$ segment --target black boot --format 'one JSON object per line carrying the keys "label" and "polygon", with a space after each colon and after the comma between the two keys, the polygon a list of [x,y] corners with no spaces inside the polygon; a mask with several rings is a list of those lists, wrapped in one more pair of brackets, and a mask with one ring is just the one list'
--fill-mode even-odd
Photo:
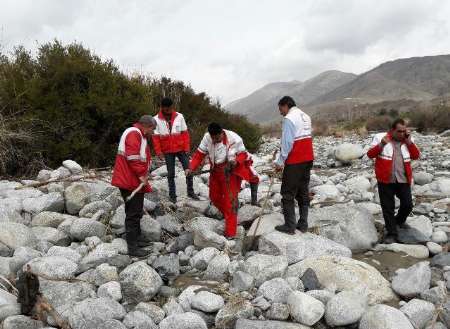
{"label": "black boot", "polygon": [[140,230],[133,227],[128,227],[128,229],[126,233],[126,239],[128,250],[128,255],[130,256],[137,257],[142,258],[140,257],[145,257],[149,255],[149,252],[143,249],[139,248],[139,247],[138,243],[140,234]]}
{"label": "black boot", "polygon": [[251,196],[251,205],[257,206],[258,204],[258,183],[252,183],[250,184]]}
{"label": "black boot", "polygon": [[284,201],[283,204],[283,212],[285,221],[285,225],[280,225],[275,227],[276,230],[284,233],[291,234],[291,235],[295,234],[295,227],[296,223],[295,216],[295,209],[294,202],[292,201]]}
{"label": "black boot", "polygon": [[194,200],[200,200],[199,196],[198,195],[193,192],[195,191],[190,191],[192,192],[188,192],[188,197]]}
{"label": "black boot", "polygon": [[303,233],[306,233],[308,229],[308,216],[309,208],[307,205],[303,205],[299,207],[300,214],[300,218],[297,224],[297,229]]}

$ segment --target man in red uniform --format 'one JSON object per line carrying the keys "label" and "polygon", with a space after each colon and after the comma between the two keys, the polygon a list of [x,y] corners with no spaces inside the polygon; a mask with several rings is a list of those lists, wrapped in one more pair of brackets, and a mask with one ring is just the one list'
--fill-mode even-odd
{"label": "man in red uniform", "polygon": [[[140,224],[140,220],[143,215],[144,194],[152,191],[148,181],[148,172],[150,167],[151,159],[150,149],[147,144],[147,137],[151,136],[156,125],[155,119],[149,115],[144,115],[131,127],[125,130],[121,137],[115,162],[112,180],[112,185],[119,188],[125,203],[125,212],[126,216],[125,220],[126,238],[129,256],[143,257],[148,254],[145,250],[138,248],[138,239],[141,233]],[[128,202],[127,199],[141,184],[145,184]]]}
{"label": "man in red uniform", "polygon": [[209,183],[209,192],[211,201],[221,212],[225,219],[225,226],[224,235],[229,238],[235,237],[237,230],[237,220],[238,194],[240,190],[242,179],[249,181],[251,180],[255,181],[254,172],[250,169],[252,162],[240,136],[231,131],[222,129],[220,125],[216,123],[211,123],[208,127],[208,132],[204,136],[190,163],[190,168],[186,171],[186,175],[190,175],[200,167],[205,157],[208,156],[211,169]]}
{"label": "man in red uniform", "polygon": [[[307,232],[308,226],[309,198],[309,188],[310,174],[314,158],[313,145],[311,131],[311,120],[309,116],[296,106],[295,101],[289,96],[285,96],[280,99],[278,104],[280,114],[284,116],[282,128],[281,149],[279,156],[274,165],[277,171],[283,171],[281,190],[283,211],[285,224],[274,227],[277,230],[289,234],[295,234],[296,228],[303,233]],[[295,199],[298,202],[300,217],[298,221],[296,220],[295,207]]]}
{"label": "man in red uniform", "polygon": [[[384,133],[375,134],[371,147],[367,153],[369,158],[375,159],[375,169],[381,206],[387,232],[384,242],[388,244],[397,242],[397,226],[404,228],[408,228],[405,222],[413,207],[411,191],[412,173],[411,160],[417,160],[420,156],[420,152],[418,148],[415,144],[403,119],[398,119],[393,122],[390,132]],[[395,195],[400,199],[400,207],[396,216],[395,215]]]}
{"label": "man in red uniform", "polygon": [[[175,179],[175,159],[178,158],[182,165],[184,170],[188,169],[189,165],[190,137],[185,120],[182,114],[175,111],[173,105],[173,101],[169,98],[164,98],[161,102],[160,112],[154,117],[157,124],[153,137],[153,143],[156,155],[162,159],[164,157],[168,174],[169,197],[173,203],[177,202]],[[197,200],[200,198],[194,193],[193,184],[193,176],[187,176],[186,179],[188,197]]]}

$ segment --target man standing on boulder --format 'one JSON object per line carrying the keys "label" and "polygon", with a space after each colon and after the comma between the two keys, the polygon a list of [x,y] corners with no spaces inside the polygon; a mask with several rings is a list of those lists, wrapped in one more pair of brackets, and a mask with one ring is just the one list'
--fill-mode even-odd
{"label": "man standing on boulder", "polygon": [[[150,167],[151,159],[150,149],[147,144],[147,138],[151,136],[156,126],[156,121],[151,115],[144,115],[131,127],[125,130],[121,137],[115,162],[111,184],[119,188],[125,203],[125,212],[126,216],[125,220],[126,238],[129,256],[144,257],[148,254],[145,250],[138,248],[138,240],[141,233],[140,225],[140,221],[143,215],[144,194],[152,191],[148,181],[148,172]],[[137,190],[133,197],[130,196]]]}
{"label": "man standing on boulder", "polygon": [[[157,126],[153,136],[153,143],[156,155],[160,158],[165,160],[168,176],[169,197],[173,204],[177,202],[175,178],[175,163],[176,157],[180,161],[184,170],[189,169],[190,135],[183,115],[174,110],[173,101],[169,98],[163,98],[161,102],[160,112],[154,117],[157,123]],[[194,200],[200,199],[194,192],[193,185],[193,176],[186,176],[187,195]]]}
{"label": "man standing on boulder", "polygon": [[250,168],[252,163],[251,158],[245,147],[242,138],[234,132],[223,129],[218,123],[211,123],[208,127],[208,131],[204,136],[190,163],[190,169],[186,170],[186,175],[190,175],[200,167],[205,157],[208,156],[210,164],[209,192],[211,201],[219,210],[223,215],[225,219],[225,226],[224,235],[228,238],[235,238],[237,231],[237,222],[238,194],[240,190],[242,179],[249,181],[256,181],[254,171]]}
{"label": "man standing on boulder", "polygon": [[[283,172],[281,191],[283,212],[284,216],[285,224],[275,227],[276,230],[289,234],[295,234],[295,228],[299,229],[303,233],[308,230],[309,190],[310,172],[312,168],[314,158],[313,149],[311,120],[309,116],[297,107],[294,100],[289,96],[284,96],[278,103],[280,114],[284,117],[282,126],[281,149],[278,159],[274,162],[275,170]],[[295,212],[295,199],[298,202],[300,218],[297,223]]]}
{"label": "man standing on boulder", "polygon": [[[420,156],[420,152],[418,148],[414,143],[409,131],[403,119],[398,119],[393,122],[390,132],[384,133],[375,134],[370,148],[367,153],[369,158],[375,159],[375,172],[378,183],[378,189],[381,206],[387,232],[384,242],[388,244],[397,242],[397,226],[407,228],[405,222],[413,207],[411,191],[412,173],[411,160],[417,160]],[[400,199],[400,207],[396,216],[395,215],[395,195]]]}

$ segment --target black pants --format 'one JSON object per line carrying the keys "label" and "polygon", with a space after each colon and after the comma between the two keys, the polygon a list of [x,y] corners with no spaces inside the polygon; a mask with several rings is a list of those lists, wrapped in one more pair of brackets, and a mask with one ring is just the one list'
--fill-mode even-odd
{"label": "black pants", "polygon": [[288,165],[284,166],[281,189],[282,204],[285,221],[285,225],[291,229],[295,229],[297,221],[295,215],[295,200],[297,200],[300,209],[303,207],[309,207],[309,188],[310,174],[313,163],[312,161],[304,163]]}
{"label": "black pants", "polygon": [[[184,170],[189,169],[189,160],[187,152],[179,152],[177,153],[168,153],[164,154],[168,176],[169,196],[174,199],[176,196],[175,173],[175,163],[176,157],[180,161]],[[193,176],[186,177],[187,190],[188,194],[194,193],[193,186]]]}
{"label": "black pants", "polygon": [[126,239],[127,243],[129,249],[136,249],[138,245],[138,239],[141,233],[140,222],[143,215],[144,193],[136,193],[134,197],[130,200],[126,202],[126,198],[133,192],[124,189],[120,189],[123,198],[125,202],[125,212],[126,216],[125,221]]}
{"label": "black pants", "polygon": [[[397,226],[403,224],[412,210],[413,207],[411,191],[411,186],[407,183],[394,183],[386,184],[378,182],[378,188],[381,206],[386,228],[389,234],[393,235],[397,235]],[[395,215],[395,195],[400,199],[400,207],[396,216]]]}

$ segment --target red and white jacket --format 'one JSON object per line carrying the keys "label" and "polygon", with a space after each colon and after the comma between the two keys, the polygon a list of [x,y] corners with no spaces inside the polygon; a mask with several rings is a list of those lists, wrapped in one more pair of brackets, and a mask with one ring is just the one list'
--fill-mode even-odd
{"label": "red and white jacket", "polygon": [[250,181],[256,173],[252,170],[251,166],[253,162],[251,156],[247,151],[241,137],[233,131],[225,130],[224,128],[224,135],[221,143],[214,144],[209,133],[205,134],[198,148],[194,154],[190,163],[190,169],[195,172],[200,166],[207,155],[208,157],[212,171],[223,168],[229,161],[236,161],[236,165],[232,172],[245,180]]}
{"label": "red and white jacket", "polygon": [[[122,189],[132,191],[140,185],[139,177],[145,176],[148,172],[151,162],[151,156],[146,137],[143,135],[142,126],[137,123],[125,130],[121,137],[119,144],[115,162],[111,184]],[[151,192],[151,186],[148,184],[138,192],[143,193]]]}
{"label": "red and white jacket", "polygon": [[169,123],[161,111],[154,117],[156,119],[157,125],[152,138],[154,148],[156,155],[160,155],[162,153],[167,153],[190,152],[190,137],[185,120],[182,114],[174,111],[173,110],[169,125]]}
{"label": "red and white jacket", "polygon": [[[390,140],[392,139],[391,132],[386,133],[380,133],[375,135],[370,148],[367,153],[368,157],[374,159],[375,157],[375,171],[376,177],[379,182],[387,184],[391,183],[392,167],[393,162],[394,148],[391,142],[389,142],[383,147],[381,146],[381,142],[384,136],[388,136]],[[411,143],[402,142],[401,149],[407,180],[410,185],[412,181],[412,173],[411,160],[417,160],[420,156],[420,152],[411,137]]]}
{"label": "red and white jacket", "polygon": [[276,162],[279,165],[285,165],[296,164],[313,161],[314,157],[312,138],[312,129],[310,116],[308,115],[297,107],[292,107],[283,120],[283,128],[281,142],[281,151]]}

